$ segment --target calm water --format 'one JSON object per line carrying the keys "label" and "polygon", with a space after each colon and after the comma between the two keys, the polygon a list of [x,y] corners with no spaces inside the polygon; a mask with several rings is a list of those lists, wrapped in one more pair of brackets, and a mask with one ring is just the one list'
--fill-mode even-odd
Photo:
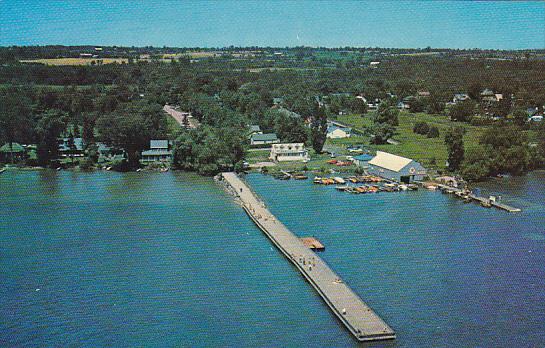
{"label": "calm water", "polygon": [[[0,346],[234,346],[356,346],[352,338],[303,279],[221,189],[212,180],[187,174],[135,173],[131,174],[9,171],[0,176]],[[396,341],[362,346],[385,347],[459,346],[532,347],[545,345],[545,173],[539,172],[523,177],[483,184],[483,192],[499,192],[525,211],[517,215],[463,203],[439,193],[425,191],[356,196],[337,192],[331,187],[313,186],[310,182],[280,181],[254,174],[246,178],[285,224],[300,236],[314,235],[327,246],[321,256],[399,333]]]}

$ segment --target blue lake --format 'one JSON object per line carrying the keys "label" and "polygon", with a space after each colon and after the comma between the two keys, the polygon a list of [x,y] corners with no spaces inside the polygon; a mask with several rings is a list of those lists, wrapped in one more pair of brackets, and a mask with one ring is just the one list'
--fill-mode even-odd
{"label": "blue lake", "polygon": [[[0,176],[0,346],[8,346],[302,346],[344,347],[358,345],[308,284],[213,180],[182,173],[85,173],[9,170]],[[256,174],[245,178],[279,218],[299,236],[316,236],[327,248],[320,256],[397,332],[398,340],[362,345],[372,347],[464,346],[527,347],[543,346],[545,339],[545,172],[535,172],[527,176],[493,181],[481,185],[482,192],[500,193],[513,205],[523,209],[523,213],[513,214],[469,204],[440,193],[426,191],[356,195],[340,193],[329,187],[314,186],[310,181],[280,181]]]}

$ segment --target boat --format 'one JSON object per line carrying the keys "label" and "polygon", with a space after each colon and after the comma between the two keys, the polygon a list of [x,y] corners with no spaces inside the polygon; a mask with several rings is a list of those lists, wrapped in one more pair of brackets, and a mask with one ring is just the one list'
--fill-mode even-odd
{"label": "boat", "polygon": [[418,185],[414,184],[410,184],[406,185],[409,190],[414,190],[412,191],[418,190]]}
{"label": "boat", "polygon": [[369,192],[368,187],[364,186],[360,186],[354,189],[358,192],[356,193],[365,193]]}
{"label": "boat", "polygon": [[341,191],[345,191],[350,187],[348,186],[344,185],[346,186],[336,186],[335,189]]}
{"label": "boat", "polygon": [[398,186],[400,187],[399,188],[404,191],[408,190],[408,186],[403,184],[402,184]]}
{"label": "boat", "polygon": [[481,203],[481,207],[482,206],[486,208],[490,208],[492,206],[489,201],[481,201],[480,205]]}
{"label": "boat", "polygon": [[0,174],[4,173],[6,170],[7,169],[4,168],[0,169]]}
{"label": "boat", "polygon": [[316,184],[322,184],[322,178],[320,177],[314,177],[313,181],[315,185]]}
{"label": "boat", "polygon": [[341,184],[345,184],[346,183],[344,179],[340,177],[334,177],[333,179],[335,183]]}
{"label": "boat", "polygon": [[296,180],[305,180],[309,178],[306,175],[302,174],[295,174],[294,176],[293,174],[293,178]]}

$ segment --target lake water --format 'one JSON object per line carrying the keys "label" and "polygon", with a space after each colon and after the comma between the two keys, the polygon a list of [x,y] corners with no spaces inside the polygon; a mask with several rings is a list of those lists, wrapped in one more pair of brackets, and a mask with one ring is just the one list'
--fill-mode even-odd
{"label": "lake water", "polygon": [[[84,173],[10,170],[0,176],[0,346],[270,346],[308,346],[341,347],[358,345],[314,291],[224,191],[210,179],[182,173]],[[278,181],[262,175],[249,175],[247,179],[276,215],[299,236],[316,236],[327,248],[320,256],[397,332],[398,340],[362,345],[372,347],[474,346],[531,347],[545,345],[545,172],[535,172],[525,177],[499,180],[483,184],[481,191],[499,193],[524,212],[513,214],[469,204],[440,193],[426,191],[356,195],[340,193],[329,187],[315,186],[309,181]]]}

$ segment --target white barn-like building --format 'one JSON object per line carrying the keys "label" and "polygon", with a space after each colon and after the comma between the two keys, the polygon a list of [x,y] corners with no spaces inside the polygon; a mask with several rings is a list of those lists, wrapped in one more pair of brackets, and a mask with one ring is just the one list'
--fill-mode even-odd
{"label": "white barn-like building", "polygon": [[368,173],[399,182],[408,183],[415,181],[422,181],[427,174],[426,169],[418,162],[411,159],[380,151],[377,151],[376,156],[368,162]]}

